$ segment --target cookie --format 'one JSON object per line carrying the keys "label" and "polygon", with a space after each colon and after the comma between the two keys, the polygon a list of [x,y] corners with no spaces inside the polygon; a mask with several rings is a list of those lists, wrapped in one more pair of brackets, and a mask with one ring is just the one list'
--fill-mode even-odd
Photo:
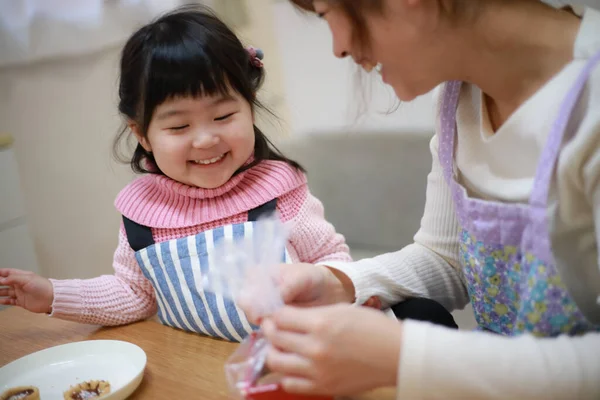
{"label": "cookie", "polygon": [[109,382],[102,380],[91,380],[71,387],[68,391],[64,392],[64,400],[83,400],[101,398],[109,394],[111,390]]}
{"label": "cookie", "polygon": [[12,388],[8,390],[1,395],[0,396],[0,400],[40,400],[40,396],[39,389],[33,386],[24,386]]}

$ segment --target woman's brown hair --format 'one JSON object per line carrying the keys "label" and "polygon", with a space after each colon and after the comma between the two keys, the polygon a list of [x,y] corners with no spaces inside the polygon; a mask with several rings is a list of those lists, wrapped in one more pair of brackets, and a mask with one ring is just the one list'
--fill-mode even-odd
{"label": "woman's brown hair", "polygon": [[[339,7],[344,11],[353,23],[353,32],[354,38],[359,45],[364,46],[368,46],[369,36],[364,16],[364,12],[381,12],[383,5],[383,0],[328,0],[333,5]],[[289,0],[301,10],[312,12],[315,12],[313,0]]]}
{"label": "woman's brown hair", "polygon": [[[346,13],[353,25],[353,38],[361,47],[369,46],[369,35],[364,15],[369,12],[382,13],[384,6],[384,0],[326,0],[332,5],[338,7]],[[445,16],[450,17],[451,21],[464,21],[463,17],[467,17],[474,18],[480,9],[480,2],[473,0],[455,0],[451,1],[437,0],[441,11]],[[288,0],[298,8],[304,11],[315,13],[314,0]]]}

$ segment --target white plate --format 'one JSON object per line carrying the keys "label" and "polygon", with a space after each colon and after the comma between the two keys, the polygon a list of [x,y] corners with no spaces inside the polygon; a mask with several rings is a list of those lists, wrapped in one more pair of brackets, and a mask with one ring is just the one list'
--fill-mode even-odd
{"label": "white plate", "polygon": [[72,343],[50,348],[28,355],[0,368],[0,394],[12,387],[21,386],[35,386],[39,388],[41,400],[63,400],[63,392],[68,390],[70,386],[89,380],[105,380],[109,382],[111,387],[111,394],[102,400],[119,400],[126,399],[139,385],[142,379],[147,359],[145,352],[137,346],[127,342],[106,340],[93,340]]}

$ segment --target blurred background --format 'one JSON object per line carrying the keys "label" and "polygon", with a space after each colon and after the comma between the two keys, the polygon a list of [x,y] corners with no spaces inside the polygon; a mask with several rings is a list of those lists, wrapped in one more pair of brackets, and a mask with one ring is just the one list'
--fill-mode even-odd
{"label": "blurred background", "polygon": [[[0,38],[0,134],[3,145],[0,151],[0,266],[32,270],[54,278],[90,277],[110,272],[120,219],[113,206],[115,195],[133,176],[128,167],[114,162],[111,156],[111,143],[122,122],[117,111],[118,58],[121,47],[133,30],[157,15],[182,3],[176,0],[16,0],[0,0],[2,10]],[[367,132],[375,134],[421,134],[427,137],[433,133],[431,99],[427,96],[386,115],[396,105],[391,92],[375,79],[371,85],[359,85],[354,67],[347,61],[332,57],[330,36],[325,23],[311,16],[301,14],[285,0],[205,0],[235,29],[246,44],[263,48],[268,79],[260,96],[280,119],[262,119],[261,123],[268,134],[288,151],[306,159],[303,142],[313,137],[334,142],[313,145],[322,149],[323,160],[304,159],[317,187],[326,188],[329,180],[321,168],[323,162],[341,167],[326,169],[332,180],[368,164],[370,156],[347,150],[350,171],[346,169],[337,149],[340,141],[357,139]],[[364,199],[348,199],[343,192],[324,199],[328,211],[344,225],[344,212],[334,212],[340,200],[360,206]],[[355,224],[347,223],[340,228],[352,237],[360,234],[350,232]],[[361,104],[368,104],[368,113],[358,113]],[[373,95],[362,86],[374,86]],[[361,191],[372,192],[375,188],[362,187]],[[420,180],[419,189],[424,190],[425,180]],[[367,135],[366,146],[375,139]]]}
{"label": "blurred background", "polygon": [[[112,260],[121,219],[113,204],[116,194],[134,177],[128,166],[113,161],[111,144],[122,123],[117,111],[118,58],[127,37],[138,27],[163,12],[191,1],[173,0],[0,0],[0,267],[26,269],[52,278],[86,278],[112,273]],[[201,2],[213,8],[237,31],[244,43],[264,50],[267,79],[260,97],[279,116],[279,120],[259,118],[261,127],[290,156],[299,160],[308,170],[311,190],[324,203],[327,218],[345,235],[356,259],[398,249],[411,242],[423,212],[426,178],[431,162],[428,145],[434,129],[434,113],[431,93],[408,104],[397,105],[392,91],[381,83],[376,75],[357,79],[357,71],[349,61],[333,58],[331,38],[324,21],[298,12],[285,0],[206,0]],[[469,311],[458,315],[462,326],[473,325]]]}

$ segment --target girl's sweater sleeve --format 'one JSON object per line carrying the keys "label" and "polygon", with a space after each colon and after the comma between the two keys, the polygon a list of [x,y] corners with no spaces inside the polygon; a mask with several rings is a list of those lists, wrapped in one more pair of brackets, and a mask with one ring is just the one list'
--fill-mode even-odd
{"label": "girl's sweater sleeve", "polygon": [[304,186],[289,194],[289,200],[293,205],[294,212],[288,222],[291,227],[289,240],[296,252],[300,262],[316,264],[328,261],[336,261],[351,262],[349,248],[346,244],[344,236],[336,232],[334,226],[325,219],[325,212],[322,203],[309,192],[308,187]]}
{"label": "girl's sweater sleeve", "polygon": [[51,280],[54,288],[54,299],[50,316],[62,319],[91,324],[109,326],[126,324],[145,319],[155,314],[157,309],[155,294],[151,283],[144,276],[138,264],[133,250],[128,243],[124,229],[120,228],[119,241],[113,260],[114,274],[90,279]]}

